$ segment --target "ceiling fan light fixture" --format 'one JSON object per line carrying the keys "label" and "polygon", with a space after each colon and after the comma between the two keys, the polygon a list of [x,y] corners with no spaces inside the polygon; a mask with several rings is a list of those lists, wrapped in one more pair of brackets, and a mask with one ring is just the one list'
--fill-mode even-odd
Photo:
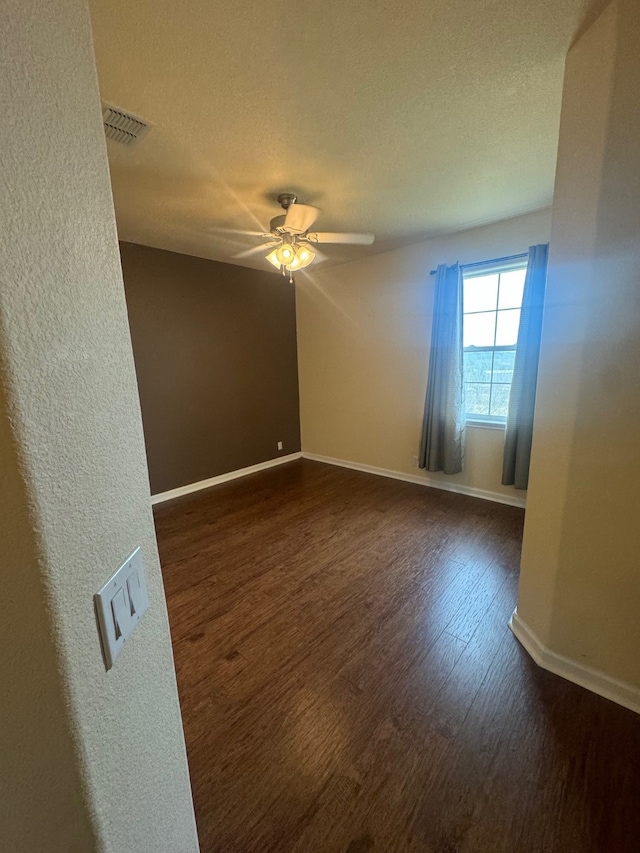
{"label": "ceiling fan light fixture", "polygon": [[298,247],[296,255],[300,265],[300,268],[304,268],[314,261],[315,257],[315,252],[313,252],[309,246],[304,244],[299,246]]}
{"label": "ceiling fan light fixture", "polygon": [[277,256],[278,249],[273,249],[270,253],[266,255],[266,259],[279,271],[282,265]]}
{"label": "ceiling fan light fixture", "polygon": [[276,257],[280,265],[289,266],[296,256],[296,251],[294,246],[287,242],[285,242],[276,249]]}

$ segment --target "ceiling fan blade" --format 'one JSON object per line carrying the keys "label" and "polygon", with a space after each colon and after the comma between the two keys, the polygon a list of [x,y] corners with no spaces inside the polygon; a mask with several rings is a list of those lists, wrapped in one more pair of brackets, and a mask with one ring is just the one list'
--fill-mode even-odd
{"label": "ceiling fan blade", "polygon": [[260,252],[264,252],[268,249],[278,245],[278,241],[271,241],[273,242],[268,242],[241,252],[232,256],[235,259],[240,259],[249,257]]}
{"label": "ceiling fan blade", "polygon": [[307,234],[307,238],[311,243],[332,244],[369,245],[373,244],[375,236],[369,233],[350,233],[328,232],[319,232]]}
{"label": "ceiling fan blade", "polygon": [[306,232],[315,221],[320,211],[315,206],[294,203],[289,206],[286,213],[284,222],[283,229],[292,234],[302,234]]}

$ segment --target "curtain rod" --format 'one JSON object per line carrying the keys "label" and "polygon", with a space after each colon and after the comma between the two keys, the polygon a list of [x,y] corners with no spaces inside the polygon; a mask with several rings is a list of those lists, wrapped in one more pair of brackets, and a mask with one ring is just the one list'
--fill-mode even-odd
{"label": "curtain rod", "polygon": [[[522,259],[528,257],[528,252],[497,258],[491,259],[484,261],[460,265],[462,269],[473,269],[471,268],[486,266],[492,264],[505,263],[509,261]],[[430,271],[430,275],[435,275],[437,271],[435,269]]]}

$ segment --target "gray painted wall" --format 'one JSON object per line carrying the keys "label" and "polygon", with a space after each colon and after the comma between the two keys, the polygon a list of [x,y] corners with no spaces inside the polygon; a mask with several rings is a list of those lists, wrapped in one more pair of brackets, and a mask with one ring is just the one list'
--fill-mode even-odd
{"label": "gray painted wall", "polygon": [[[158,493],[300,450],[300,436],[294,287],[280,275],[123,242],[120,249],[141,404],[152,493]],[[277,441],[283,441],[283,451],[277,451]]]}

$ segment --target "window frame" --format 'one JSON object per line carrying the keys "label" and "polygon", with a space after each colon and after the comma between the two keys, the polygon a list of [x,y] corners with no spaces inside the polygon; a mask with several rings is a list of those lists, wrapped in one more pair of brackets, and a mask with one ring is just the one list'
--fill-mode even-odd
{"label": "window frame", "polygon": [[[500,261],[492,261],[476,263],[462,266],[463,287],[467,279],[510,272],[520,270],[526,271],[528,263],[528,252],[524,254]],[[484,427],[503,430],[506,428],[507,416],[497,415],[468,413],[465,406],[465,424],[472,427]],[[463,346],[463,356],[466,351],[477,352],[516,352],[517,343],[512,345],[495,345],[495,337],[497,333],[497,321],[499,312],[513,309],[499,309],[500,287],[500,280],[499,278],[495,312],[496,318],[493,346],[489,346],[468,348]],[[487,311],[472,311],[467,314],[464,310],[464,298],[463,300],[463,335],[465,317],[481,313],[490,313]],[[492,388],[494,384],[507,384],[490,382],[477,384],[487,384]],[[491,379],[493,379],[493,357],[492,359]],[[463,365],[463,382],[466,384]],[[519,310],[521,311],[522,303],[520,303]]]}

